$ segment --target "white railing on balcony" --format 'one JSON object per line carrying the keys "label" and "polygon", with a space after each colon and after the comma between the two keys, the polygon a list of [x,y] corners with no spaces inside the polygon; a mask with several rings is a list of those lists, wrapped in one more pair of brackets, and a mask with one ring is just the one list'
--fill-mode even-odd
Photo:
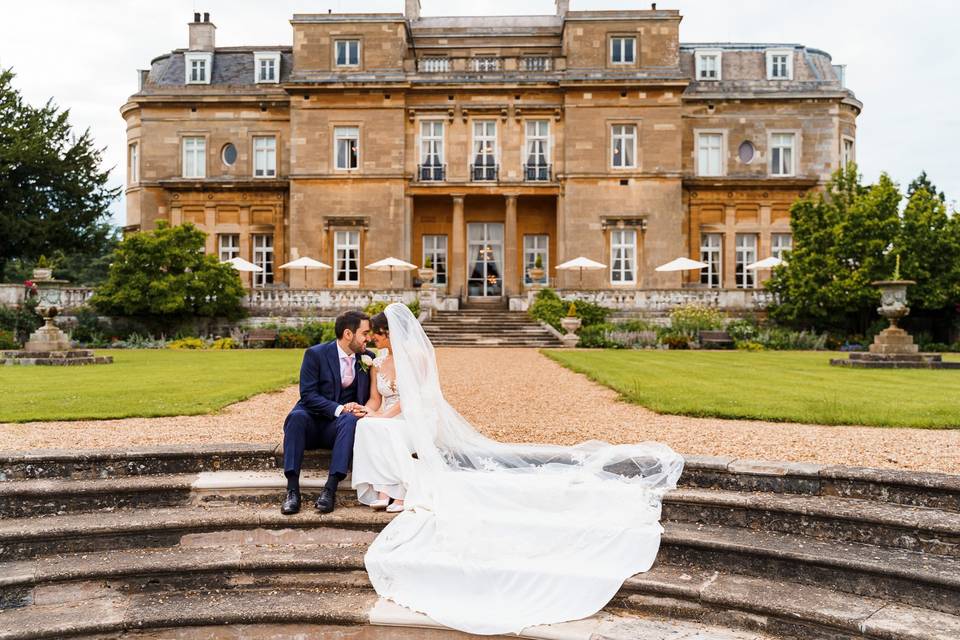
{"label": "white railing on balcony", "polygon": [[471,67],[473,71],[480,72],[493,72],[501,70],[501,60],[499,57],[489,56],[479,56],[473,58]]}
{"label": "white railing on balcony", "polygon": [[418,63],[418,71],[426,73],[444,73],[450,71],[450,59],[445,57],[427,57],[419,59]]}
{"label": "white railing on balcony", "polygon": [[520,59],[520,68],[524,71],[541,72],[550,71],[550,58],[546,56],[526,56]]}

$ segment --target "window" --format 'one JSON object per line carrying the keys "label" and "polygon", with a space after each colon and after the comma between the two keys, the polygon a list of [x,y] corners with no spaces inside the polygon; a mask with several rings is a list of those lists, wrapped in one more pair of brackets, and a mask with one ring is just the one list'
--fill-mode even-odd
{"label": "window", "polygon": [[335,278],[335,284],[359,284],[360,236],[360,231],[336,231],[334,236]]}
{"label": "window", "polygon": [[795,138],[795,134],[791,133],[775,133],[770,136],[771,146],[771,175],[790,176],[794,175],[795,170],[794,163],[795,152],[794,148]]}
{"label": "window", "polygon": [[474,58],[473,59],[473,70],[479,72],[487,72],[498,71],[500,68],[500,58],[493,56],[479,56]]}
{"label": "window", "polygon": [[703,50],[695,52],[695,76],[698,81],[706,81],[721,80],[722,60],[722,53],[718,50]]}
{"label": "window", "polygon": [[843,138],[842,143],[841,166],[845,169],[850,163],[855,162],[855,153],[854,140],[849,138]]}
{"label": "window", "polygon": [[279,83],[281,54],[278,52],[254,52],[255,64],[255,83]]}
{"label": "window", "polygon": [[521,69],[525,71],[544,72],[550,70],[550,58],[547,56],[526,56],[521,59]]}
{"label": "window", "polygon": [[698,142],[697,169],[697,175],[702,176],[719,176],[724,175],[723,158],[723,139],[724,137],[722,133],[699,133],[697,138]]}
{"label": "window", "polygon": [[420,167],[419,176],[421,180],[430,181],[442,181],[444,177],[444,150],[443,146],[444,136],[444,122],[440,120],[426,120],[421,122],[420,133]]}
{"label": "window", "polygon": [[[545,234],[540,234],[536,235],[524,235],[524,283],[527,285],[537,284],[548,285],[549,263],[549,236]],[[541,263],[539,268],[544,270],[543,276],[537,280],[531,280],[529,270],[537,267],[536,263],[538,256]]]}
{"label": "window", "polygon": [[221,157],[224,164],[228,166],[233,166],[237,160],[238,152],[235,145],[231,143],[226,143],[221,150]]}
{"label": "window", "polygon": [[360,45],[360,40],[337,40],[335,43],[335,52],[336,56],[335,61],[336,66],[341,67],[359,67]]}
{"label": "window", "polygon": [[219,258],[221,262],[240,257],[239,234],[219,234]]}
{"label": "window", "polygon": [[447,283],[447,235],[423,235],[423,263],[425,267],[430,268],[434,270],[433,284],[444,285]]}
{"label": "window", "polygon": [[611,63],[616,64],[631,64],[635,62],[636,42],[636,37],[612,37],[610,41],[611,43]]}
{"label": "window", "polygon": [[611,164],[613,168],[632,168],[636,167],[636,125],[612,125],[611,132]]}
{"label": "window", "polygon": [[790,50],[768,50],[766,54],[767,78],[770,80],[791,80],[793,77],[793,52]]}
{"label": "window", "polygon": [[182,140],[183,156],[183,178],[201,178],[205,177],[205,138],[201,137],[184,137]]}
{"label": "window", "polygon": [[496,121],[492,120],[473,121],[473,163],[471,171],[473,181],[497,180],[496,152],[497,140]]}
{"label": "window", "polygon": [[775,233],[771,235],[771,254],[772,256],[782,260],[786,260],[787,253],[792,250],[792,234],[788,233]]}
{"label": "window", "polygon": [[211,80],[212,70],[213,54],[209,52],[188,52],[184,54],[185,68],[186,75],[185,80],[186,84],[209,84]]}
{"label": "window", "polygon": [[256,177],[276,177],[276,138],[272,136],[257,136],[253,138],[254,164],[254,170],[253,175]]}
{"label": "window", "polygon": [[710,288],[720,288],[722,285],[722,273],[721,269],[722,261],[722,234],[718,233],[701,233],[700,260],[708,265],[700,271],[700,283]]}
{"label": "window", "polygon": [[359,127],[335,127],[334,132],[336,165],[336,169],[341,170],[356,170],[359,166]]}
{"label": "window", "polygon": [[428,57],[420,59],[419,63],[419,69],[421,72],[432,73],[449,72],[450,68],[450,62],[448,58],[444,57]]}
{"label": "window", "polygon": [[139,143],[133,143],[128,146],[128,184],[132,185],[139,183],[140,178],[139,175],[140,171],[139,162]]}
{"label": "window", "polygon": [[741,162],[745,164],[751,163],[755,156],[755,147],[751,141],[743,141],[738,148],[738,156]]}
{"label": "window", "polygon": [[749,270],[745,267],[757,261],[757,238],[756,234],[736,234],[736,240],[735,275],[737,288],[755,288],[755,270]]}
{"label": "window", "polygon": [[630,284],[636,282],[635,273],[636,249],[636,229],[616,229],[611,231],[611,283],[616,284]]}
{"label": "window", "polygon": [[273,266],[274,264],[273,235],[253,235],[253,262],[263,270],[253,274],[254,286],[261,286],[273,284],[274,280]]}
{"label": "window", "polygon": [[526,160],[524,170],[525,179],[531,181],[546,181],[550,180],[549,155],[549,120],[531,120],[526,122]]}

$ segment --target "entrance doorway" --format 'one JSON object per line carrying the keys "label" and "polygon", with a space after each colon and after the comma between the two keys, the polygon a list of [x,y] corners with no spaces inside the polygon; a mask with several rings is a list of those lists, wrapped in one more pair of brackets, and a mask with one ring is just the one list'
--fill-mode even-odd
{"label": "entrance doorway", "polygon": [[467,286],[469,297],[484,298],[494,298],[503,296],[503,251],[504,223],[467,223],[468,244],[467,253],[468,258],[467,273],[468,277]]}

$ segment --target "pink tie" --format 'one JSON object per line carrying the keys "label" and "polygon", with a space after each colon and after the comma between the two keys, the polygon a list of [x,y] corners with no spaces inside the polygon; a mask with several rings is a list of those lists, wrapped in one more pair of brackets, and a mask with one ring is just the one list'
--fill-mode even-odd
{"label": "pink tie", "polygon": [[354,378],[354,373],[350,356],[343,356],[342,359],[344,364],[341,371],[342,385],[345,388],[350,386]]}

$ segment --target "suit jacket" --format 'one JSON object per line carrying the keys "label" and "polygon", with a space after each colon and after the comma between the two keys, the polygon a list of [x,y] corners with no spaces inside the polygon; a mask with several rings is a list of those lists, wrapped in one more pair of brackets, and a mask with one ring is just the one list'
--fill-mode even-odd
{"label": "suit jacket", "polygon": [[[332,420],[336,419],[335,412],[339,405],[342,388],[338,348],[335,340],[311,347],[305,351],[300,373],[300,398],[298,405],[305,409],[317,418]],[[368,401],[370,393],[370,378],[368,372],[363,371],[360,361],[361,354],[357,354],[355,360],[355,378],[357,386],[357,402],[363,404]],[[374,357],[373,352],[365,351],[364,354]]]}

